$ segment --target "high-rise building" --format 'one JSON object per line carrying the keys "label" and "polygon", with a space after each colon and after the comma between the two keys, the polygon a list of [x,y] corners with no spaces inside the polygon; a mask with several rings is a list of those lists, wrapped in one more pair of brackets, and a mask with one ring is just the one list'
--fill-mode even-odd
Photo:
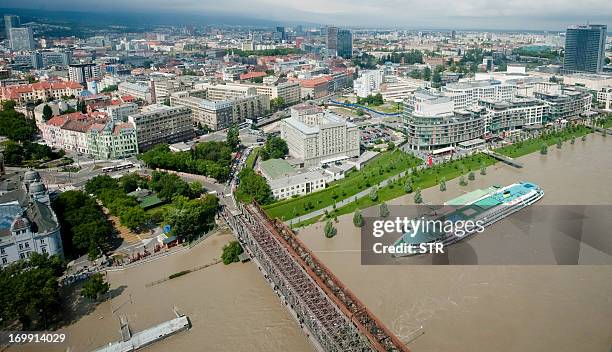
{"label": "high-rise building", "polygon": [[83,84],[92,79],[96,79],[101,77],[100,69],[98,65],[91,63],[87,63],[85,64],[73,64],[69,65],[69,80]]}
{"label": "high-rise building", "polygon": [[594,73],[601,72],[604,64],[605,55],[605,48],[607,33],[607,25],[580,25],[568,27],[566,31],[564,66],[564,72],[589,72]]}
{"label": "high-rise building", "polygon": [[21,28],[11,28],[9,34],[10,32],[10,41],[11,49],[15,51],[24,51],[33,50],[35,46],[32,29],[29,27],[25,27]]}
{"label": "high-rise building", "polygon": [[339,29],[337,36],[337,56],[347,59],[350,59],[352,56],[353,47],[352,34],[350,30],[344,29]]}
{"label": "high-rise building", "polygon": [[280,41],[286,40],[287,39],[286,34],[285,27],[279,27],[276,27],[275,38],[276,39]]}
{"label": "high-rise building", "polygon": [[352,58],[352,34],[350,30],[343,29],[339,29],[336,27],[327,27],[326,37],[327,35],[326,45],[328,52],[329,56],[339,56],[345,58]]}
{"label": "high-rise building", "polygon": [[325,32],[326,34],[326,47],[330,55],[336,55],[338,46],[337,47],[338,32],[338,28],[336,27],[327,27]]}
{"label": "high-rise building", "polygon": [[10,29],[12,28],[16,28],[20,27],[20,20],[19,16],[13,15],[4,15],[4,24],[6,36],[9,40],[10,38]]}

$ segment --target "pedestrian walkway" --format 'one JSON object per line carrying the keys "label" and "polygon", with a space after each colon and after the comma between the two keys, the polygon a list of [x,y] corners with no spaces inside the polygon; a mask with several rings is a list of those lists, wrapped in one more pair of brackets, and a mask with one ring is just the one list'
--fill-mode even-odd
{"label": "pedestrian walkway", "polygon": [[[400,173],[387,179],[382,181],[376,185],[366,189],[356,194],[342,200],[336,203],[336,209],[356,201],[369,195],[373,189],[378,189],[382,188],[395,181],[407,175],[411,169],[401,172]],[[288,221],[288,225],[293,225],[312,218],[323,215],[327,211],[328,213],[334,210],[334,206],[332,205],[300,216],[292,219]],[[422,170],[427,166],[424,164],[421,165],[417,166],[417,170]]]}

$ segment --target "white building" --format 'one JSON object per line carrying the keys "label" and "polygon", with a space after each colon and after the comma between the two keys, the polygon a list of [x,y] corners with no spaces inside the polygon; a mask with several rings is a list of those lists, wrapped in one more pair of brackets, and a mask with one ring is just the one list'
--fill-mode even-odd
{"label": "white building", "polygon": [[606,87],[602,87],[597,93],[597,101],[605,104],[604,110],[608,111],[612,111],[612,86],[608,86]]}
{"label": "white building", "polygon": [[442,88],[443,94],[448,97],[454,102],[455,108],[465,108],[470,106],[477,105],[480,99],[508,100],[513,97],[517,86],[513,84],[507,84],[497,81],[490,80],[492,81],[468,81],[448,84]]}
{"label": "white building", "polygon": [[305,167],[311,167],[359,156],[360,150],[360,142],[359,131],[355,125],[330,112],[326,111],[315,105],[309,104],[303,104],[292,107],[291,117],[281,121],[281,137],[287,142],[290,156],[302,160]]}
{"label": "white building", "polygon": [[298,173],[287,161],[280,159],[269,159],[258,164],[258,169],[266,179],[272,191],[273,195],[276,199],[285,199],[294,196],[301,196],[324,189],[328,182],[334,181],[333,175],[320,169]]}
{"label": "white building", "polygon": [[146,82],[123,82],[118,85],[118,90],[119,94],[124,95],[130,95],[137,99],[143,100],[148,103],[153,103],[153,96],[149,84]]}
{"label": "white building", "polygon": [[19,260],[27,260],[34,252],[44,254],[63,256],[63,248],[61,239],[59,222],[51,206],[48,192],[37,171],[30,170],[25,173],[22,181],[18,179],[8,179],[3,182],[12,182],[20,184],[17,188],[0,196],[0,266],[4,267]]}
{"label": "white building", "polygon": [[123,103],[116,105],[110,105],[103,109],[104,112],[105,110],[112,121],[126,122],[129,115],[134,114],[138,112],[138,105],[135,103],[128,102],[130,103]]}
{"label": "white building", "polygon": [[383,84],[384,70],[368,70],[360,72],[360,77],[355,80],[353,85],[355,94],[360,97],[365,97],[376,94],[379,92],[382,82]]}

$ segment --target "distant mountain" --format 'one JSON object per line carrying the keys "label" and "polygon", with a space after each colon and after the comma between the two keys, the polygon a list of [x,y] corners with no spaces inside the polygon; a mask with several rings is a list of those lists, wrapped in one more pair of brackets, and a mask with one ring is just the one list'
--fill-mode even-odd
{"label": "distant mountain", "polygon": [[176,26],[185,25],[195,25],[199,26],[206,25],[246,26],[261,27],[272,27],[283,23],[275,21],[244,17],[221,13],[199,14],[144,12],[84,12],[62,11],[52,11],[32,9],[14,9],[0,8],[0,15],[9,14],[14,14],[20,16],[22,23],[44,19],[50,20],[54,22],[65,23],[69,22],[78,24],[95,25],[112,25],[139,26],[172,25]]}

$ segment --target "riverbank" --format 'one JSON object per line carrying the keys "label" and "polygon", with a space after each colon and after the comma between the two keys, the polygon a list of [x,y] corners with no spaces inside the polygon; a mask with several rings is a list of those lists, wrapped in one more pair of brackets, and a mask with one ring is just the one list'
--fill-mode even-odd
{"label": "riverbank", "polygon": [[[299,236],[336,275],[386,324],[401,337],[408,337],[409,333],[422,326],[426,333],[408,345],[414,350],[420,352],[455,351],[603,351],[610,347],[612,303],[608,298],[612,292],[612,266],[501,266],[447,266],[413,265],[369,266],[361,265],[360,230],[352,225],[352,213],[338,217],[338,234],[329,240],[323,236],[323,222],[301,229]],[[518,169],[499,163],[489,167],[485,176],[476,173],[476,180],[470,181],[467,186],[459,186],[458,180],[447,181],[447,191],[442,193],[436,185],[421,192],[425,203],[438,204],[478,188],[485,188],[493,184],[507,184],[523,180],[533,182],[543,187],[547,195],[537,204],[544,205],[581,204],[588,205],[612,205],[612,168],[612,142],[598,134],[589,134],[585,143],[577,139],[576,144],[564,143],[561,149],[551,148],[547,156],[534,153],[516,159],[524,164],[524,168]],[[414,204],[413,195],[405,195],[388,202],[389,206]],[[467,240],[477,251],[486,238],[476,236]]]}
{"label": "riverbank", "polygon": [[[124,315],[128,318],[132,331],[140,331],[175,317],[172,310],[175,306],[180,313],[189,316],[193,326],[190,330],[164,340],[146,348],[150,352],[181,351],[200,351],[204,348],[211,351],[311,351],[310,345],[300,329],[253,263],[235,263],[227,266],[219,264],[191,272],[187,275],[153,285],[148,285],[172,274],[210,263],[221,255],[221,248],[234,238],[230,233],[223,233],[207,239],[193,249],[125,270],[108,273],[113,298],[99,304],[91,311],[73,316],[70,325],[58,330],[67,334],[68,345],[48,347],[47,352],[65,351],[68,346],[72,352],[88,352],[107,343],[120,339],[118,315]],[[18,351],[40,351],[33,348]]]}

